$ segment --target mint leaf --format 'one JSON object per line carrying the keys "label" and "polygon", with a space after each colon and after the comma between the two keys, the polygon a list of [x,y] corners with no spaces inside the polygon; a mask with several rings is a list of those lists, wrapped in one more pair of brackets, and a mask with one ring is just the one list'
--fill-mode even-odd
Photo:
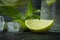
{"label": "mint leaf", "polygon": [[0,14],[5,15],[11,18],[16,19],[20,19],[21,18],[21,14],[18,10],[13,7],[9,6],[4,6],[0,7]]}
{"label": "mint leaf", "polygon": [[28,9],[25,15],[26,15],[26,19],[27,18],[32,15],[35,10],[33,9],[35,9],[33,5],[32,0],[30,0],[28,5]]}
{"label": "mint leaf", "polygon": [[28,9],[25,15],[26,15],[26,19],[32,19],[37,18],[35,19],[40,19],[40,16],[41,15],[36,15],[39,11],[39,14],[40,14],[41,9],[40,11],[40,9],[36,9],[33,5],[33,4],[32,0],[30,0],[28,5]]}

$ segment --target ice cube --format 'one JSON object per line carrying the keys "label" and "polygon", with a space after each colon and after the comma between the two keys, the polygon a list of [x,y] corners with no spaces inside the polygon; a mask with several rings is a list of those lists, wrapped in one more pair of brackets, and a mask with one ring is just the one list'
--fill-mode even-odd
{"label": "ice cube", "polygon": [[18,32],[20,27],[19,23],[17,22],[9,22],[7,23],[8,29],[8,31],[11,32]]}

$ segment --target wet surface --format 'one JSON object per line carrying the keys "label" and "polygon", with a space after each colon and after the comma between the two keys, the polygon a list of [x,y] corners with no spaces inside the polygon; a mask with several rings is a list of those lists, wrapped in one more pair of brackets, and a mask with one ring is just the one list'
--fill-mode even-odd
{"label": "wet surface", "polygon": [[37,34],[29,32],[25,32],[21,33],[22,32],[14,33],[8,33],[4,32],[6,33],[0,33],[0,40],[59,40],[60,38],[60,33],[43,33]]}

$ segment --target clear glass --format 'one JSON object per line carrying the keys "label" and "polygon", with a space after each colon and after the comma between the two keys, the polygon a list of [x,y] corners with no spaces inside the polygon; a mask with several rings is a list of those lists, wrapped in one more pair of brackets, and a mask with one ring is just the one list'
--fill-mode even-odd
{"label": "clear glass", "polygon": [[51,32],[60,32],[60,0],[56,0],[56,6],[55,4],[56,8],[55,19],[55,25],[51,28]]}
{"label": "clear glass", "polygon": [[56,6],[55,7],[56,4],[55,3],[50,6],[46,3],[46,0],[42,0],[41,5],[41,19],[49,19],[54,20],[55,16]]}
{"label": "clear glass", "polygon": [[[10,32],[18,32],[23,28],[20,28],[21,26],[26,27],[23,25],[25,25],[24,21],[26,18],[25,12],[26,14],[28,10],[28,8],[29,0],[0,0],[0,15],[4,17],[5,21],[5,25],[3,26],[4,28],[4,30],[6,30]],[[2,24],[1,21],[0,23]],[[18,29],[15,29],[16,28]],[[2,28],[2,30],[3,30],[3,29]]]}
{"label": "clear glass", "polygon": [[[55,23],[56,19],[55,21],[56,17],[55,19],[56,7],[56,2],[53,4],[49,6],[46,2],[46,0],[42,0],[41,5],[41,11],[40,18],[46,20],[54,20],[54,24],[52,28],[50,28],[52,29],[48,31],[52,32],[53,32],[53,31],[55,27]],[[50,4],[51,4],[51,3],[50,2]]]}

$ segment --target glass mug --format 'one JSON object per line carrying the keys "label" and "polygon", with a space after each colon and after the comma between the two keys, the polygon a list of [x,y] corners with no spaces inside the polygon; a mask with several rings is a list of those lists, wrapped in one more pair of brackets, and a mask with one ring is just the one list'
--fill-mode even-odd
{"label": "glass mug", "polygon": [[[54,24],[49,31],[51,32],[55,32],[53,31],[55,27],[55,21],[56,17],[55,19],[56,14],[55,16],[56,10],[56,1],[54,4],[50,5],[46,4],[48,3],[46,2],[50,0],[42,0],[41,5],[41,10],[40,19],[49,20],[53,20],[54,22]],[[51,4],[51,3],[50,2],[50,4]]]}
{"label": "glass mug", "polygon": [[56,6],[55,4],[56,10],[55,17],[54,21],[55,19],[55,24],[54,25],[51,29],[50,31],[55,32],[60,32],[60,0],[56,0]]}
{"label": "glass mug", "polygon": [[[0,15],[4,16],[4,18],[6,23],[5,23],[5,27],[3,26],[4,27],[4,30],[10,31],[9,32],[18,32],[20,30],[20,26],[21,26],[20,23],[19,24],[17,20],[23,19],[24,16],[22,16],[23,14],[26,13],[26,11],[28,7],[29,0],[25,0],[23,1],[23,0],[2,0],[0,1]],[[24,22],[23,20],[21,20],[21,22]],[[22,17],[21,16],[22,16]],[[16,28],[16,29],[15,29]]]}

